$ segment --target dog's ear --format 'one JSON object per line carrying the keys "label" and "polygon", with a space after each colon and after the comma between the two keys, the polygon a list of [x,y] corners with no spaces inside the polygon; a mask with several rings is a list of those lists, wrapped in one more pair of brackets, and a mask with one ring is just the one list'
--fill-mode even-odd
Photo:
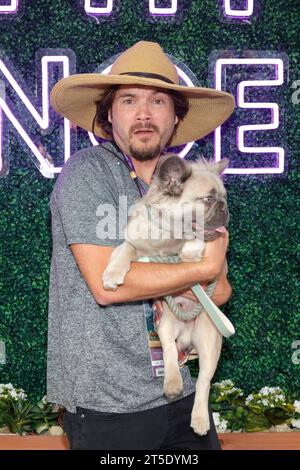
{"label": "dog's ear", "polygon": [[212,165],[212,170],[219,175],[221,175],[228,166],[229,164],[229,159],[227,158],[223,158],[218,162]]}
{"label": "dog's ear", "polygon": [[201,170],[208,170],[218,175],[221,175],[226,168],[227,168],[229,163],[229,159],[228,158],[224,158],[218,162],[216,163],[211,160],[206,160],[201,154],[201,156],[195,163],[195,167]]}
{"label": "dog's ear", "polygon": [[186,161],[177,155],[171,154],[162,157],[160,161],[156,172],[158,179],[158,183],[159,187],[163,193],[172,196],[181,196],[183,189],[183,183],[190,177],[192,172],[191,168]]}

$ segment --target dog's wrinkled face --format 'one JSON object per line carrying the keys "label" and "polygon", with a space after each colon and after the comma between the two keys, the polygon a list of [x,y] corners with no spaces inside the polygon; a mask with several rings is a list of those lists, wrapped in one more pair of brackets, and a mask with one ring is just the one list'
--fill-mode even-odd
{"label": "dog's wrinkled face", "polygon": [[[178,156],[170,154],[161,158],[155,173],[154,183],[156,187],[156,194],[161,196],[161,203],[165,199],[168,204],[173,203],[177,205],[191,207],[194,215],[200,208],[204,216],[204,241],[215,239],[222,230],[223,232],[229,221],[229,213],[227,208],[226,191],[220,176],[224,170],[228,165],[228,159],[224,159],[217,163],[208,162],[203,159],[189,163]],[[196,234],[198,229],[203,231],[203,227],[198,227],[196,219],[192,219],[192,231]]]}

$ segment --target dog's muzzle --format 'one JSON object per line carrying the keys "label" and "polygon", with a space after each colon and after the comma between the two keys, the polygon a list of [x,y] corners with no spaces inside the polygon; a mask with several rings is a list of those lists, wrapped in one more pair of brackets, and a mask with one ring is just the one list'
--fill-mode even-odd
{"label": "dog's muzzle", "polygon": [[227,207],[227,203],[225,198],[214,203],[207,213],[205,218],[204,225],[204,241],[207,241],[215,239],[223,232],[228,225],[230,216],[229,217],[229,212]]}

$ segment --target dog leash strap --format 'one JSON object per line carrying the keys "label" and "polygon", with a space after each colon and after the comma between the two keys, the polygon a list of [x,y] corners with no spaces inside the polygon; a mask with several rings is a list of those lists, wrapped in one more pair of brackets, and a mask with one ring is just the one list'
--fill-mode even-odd
{"label": "dog leash strap", "polygon": [[192,286],[192,290],[195,295],[204,308],[223,336],[227,338],[233,335],[235,331],[234,327],[230,321],[212,301],[203,289],[199,284]]}
{"label": "dog leash strap", "polygon": [[[235,333],[235,329],[233,325],[230,321],[220,309],[214,304],[210,298],[198,283],[191,288],[193,292],[209,316],[223,336],[227,338],[231,336]],[[138,262],[171,262],[171,257],[169,257],[169,260],[156,257],[143,256],[138,258]],[[171,311],[175,307],[171,304]],[[166,296],[169,297],[172,299],[172,296]],[[174,258],[172,262],[175,262]]]}

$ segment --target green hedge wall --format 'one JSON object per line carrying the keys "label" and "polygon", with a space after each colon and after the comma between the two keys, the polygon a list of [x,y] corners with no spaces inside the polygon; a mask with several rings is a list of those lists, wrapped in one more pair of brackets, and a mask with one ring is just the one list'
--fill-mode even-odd
{"label": "green hedge wall", "polygon": [[[259,15],[249,23],[221,22],[218,0],[178,0],[180,12],[173,18],[148,18],[148,1],[118,0],[112,17],[98,20],[85,16],[82,1],[64,1],[46,0],[42,2],[21,0],[21,16],[0,21],[1,46],[0,51],[23,77],[32,93],[35,88],[35,54],[41,48],[70,48],[75,52],[77,59],[77,72],[88,72],[108,58],[142,39],[159,42],[165,50],[185,63],[196,74],[202,86],[208,86],[208,57],[212,50],[267,50],[287,53],[289,60],[289,83],[282,88],[282,98],[285,110],[283,138],[288,157],[287,169],[283,175],[251,176],[225,176],[225,183],[227,188],[231,215],[230,228],[229,277],[233,287],[233,297],[223,309],[236,326],[236,335],[225,342],[215,380],[230,378],[239,386],[249,392],[259,387],[278,385],[296,393],[300,386],[299,364],[292,362],[292,342],[300,339],[299,308],[299,281],[297,277],[297,241],[299,246],[299,230],[297,208],[299,201],[299,156],[300,119],[299,106],[292,103],[292,83],[299,78],[300,10],[295,10],[295,2],[291,0],[259,1]],[[16,132],[11,126],[9,136],[9,150],[10,169],[8,175],[0,180],[0,339],[6,343],[6,364],[0,364],[0,383],[10,382],[25,389],[33,399],[45,395],[48,283],[51,249],[49,198],[54,182],[41,176],[29,157],[29,152],[17,137]],[[211,155],[212,135],[194,146],[194,154],[201,150],[207,156]],[[79,133],[78,148],[89,145],[87,138]]]}

